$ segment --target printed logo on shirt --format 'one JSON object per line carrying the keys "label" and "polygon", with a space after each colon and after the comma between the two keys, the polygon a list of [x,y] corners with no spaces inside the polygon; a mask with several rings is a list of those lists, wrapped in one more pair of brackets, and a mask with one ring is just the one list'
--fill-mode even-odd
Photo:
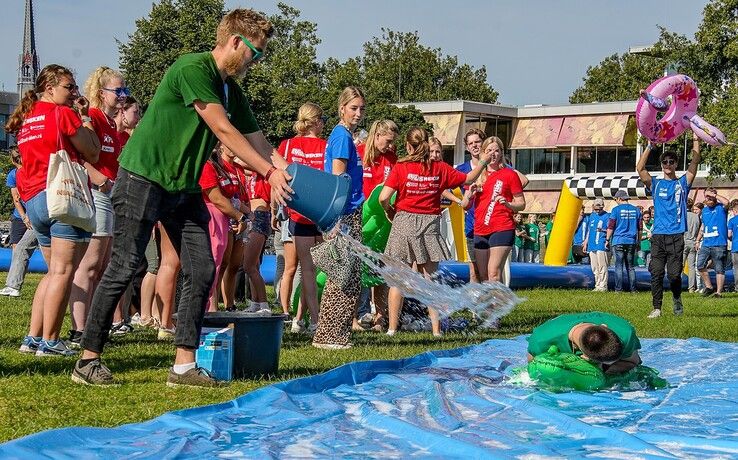
{"label": "printed logo on shirt", "polygon": [[427,194],[436,192],[440,185],[440,176],[425,176],[411,173],[407,175],[406,189],[408,194]]}
{"label": "printed logo on shirt", "polygon": [[384,180],[386,181],[391,171],[391,167],[389,166],[384,166]]}
{"label": "printed logo on shirt", "polygon": [[503,186],[503,181],[498,178],[495,183],[489,205],[487,210],[485,214],[484,223],[485,225],[489,225],[496,203],[496,197],[501,193]]}

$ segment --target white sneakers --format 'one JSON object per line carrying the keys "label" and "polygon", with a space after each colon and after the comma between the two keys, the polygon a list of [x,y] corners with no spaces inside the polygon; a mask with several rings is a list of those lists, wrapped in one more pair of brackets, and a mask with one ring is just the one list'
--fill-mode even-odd
{"label": "white sneakers", "polygon": [[646,318],[653,319],[657,318],[661,316],[661,309],[653,309],[649,315]]}
{"label": "white sneakers", "polygon": [[0,289],[0,295],[12,297],[19,297],[21,292],[17,289],[7,286],[2,289]]}
{"label": "white sneakers", "polygon": [[271,310],[267,302],[258,302],[250,301],[249,306],[243,312],[250,313],[267,314],[271,314]]}

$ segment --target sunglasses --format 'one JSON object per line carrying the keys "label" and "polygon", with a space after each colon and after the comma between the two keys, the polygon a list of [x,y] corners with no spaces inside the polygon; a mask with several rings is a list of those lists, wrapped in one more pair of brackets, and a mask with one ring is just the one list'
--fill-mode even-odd
{"label": "sunglasses", "polygon": [[666,160],[662,160],[661,163],[663,165],[670,165],[668,166],[674,165],[676,164],[676,160],[670,159],[664,159]]}
{"label": "sunglasses", "polygon": [[127,87],[120,87],[116,88],[102,88],[102,90],[115,93],[116,97],[120,98],[127,97],[131,95],[130,89]]}
{"label": "sunglasses", "polygon": [[252,61],[256,61],[260,60],[263,56],[265,52],[261,49],[260,49],[255,46],[246,38],[242,35],[240,34],[238,35],[247,47],[250,48],[253,53]]}
{"label": "sunglasses", "polygon": [[72,83],[65,85],[58,85],[61,87],[66,89],[71,92],[80,90],[79,89],[79,86],[74,84],[70,84]]}

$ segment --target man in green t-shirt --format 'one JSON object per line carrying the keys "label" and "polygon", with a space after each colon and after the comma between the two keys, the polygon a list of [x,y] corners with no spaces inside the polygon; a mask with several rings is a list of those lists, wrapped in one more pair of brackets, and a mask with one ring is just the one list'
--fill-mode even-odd
{"label": "man in green t-shirt", "polygon": [[583,358],[601,365],[605,372],[611,374],[617,374],[626,372],[642,362],[637,352],[641,347],[640,342],[632,325],[626,320],[618,316],[601,312],[592,312],[588,313],[564,314],[550,320],[535,328],[528,339],[528,361],[540,354],[546,353],[551,345],[556,345],[560,352],[579,354]]}
{"label": "man in green t-shirt", "polygon": [[[209,217],[198,182],[205,163],[218,140],[270,183],[274,198],[283,204],[291,191],[286,182],[291,178],[282,170],[287,165],[265,138],[256,121],[245,96],[236,81],[244,76],[249,67],[259,60],[273,32],[273,26],[264,16],[250,9],[235,9],[223,17],[217,29],[215,48],[210,52],[182,55],[166,72],[144,116],[120,156],[120,167],[112,197],[115,215],[115,227],[111,260],[95,293],[81,344],[83,352],[72,373],[72,381],[89,385],[108,385],[114,382],[112,374],[100,359],[112,322],[113,312],[121,296],[133,278],[143,256],[155,223],[160,221],[177,251],[182,265],[183,285],[174,341],[176,352],[174,364],[169,373],[166,385],[211,387],[219,385],[208,373],[196,366],[195,359],[205,307],[214,275],[214,263],[210,245],[208,225]],[[243,214],[239,220],[243,224],[247,218]]]}
{"label": "man in green t-shirt", "polygon": [[540,229],[537,222],[537,214],[529,214],[528,218],[528,222],[526,226],[526,235],[524,245],[525,262],[530,263],[540,263]]}

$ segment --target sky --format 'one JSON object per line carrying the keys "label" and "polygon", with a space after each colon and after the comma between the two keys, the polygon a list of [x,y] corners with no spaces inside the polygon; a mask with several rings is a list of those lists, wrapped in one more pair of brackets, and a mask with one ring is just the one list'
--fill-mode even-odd
{"label": "sky", "polygon": [[[699,25],[706,0],[517,0],[287,0],[288,4],[300,10],[303,18],[316,23],[322,43],[318,47],[318,58],[321,62],[331,56],[343,60],[360,55],[364,42],[381,35],[381,27],[399,31],[418,31],[422,43],[433,48],[440,47],[444,54],[457,55],[460,62],[477,67],[486,66],[489,84],[500,93],[499,103],[515,105],[538,104],[566,104],[571,93],[581,84],[587,69],[613,53],[623,54],[632,46],[650,45],[658,39],[658,25],[692,38]],[[117,66],[118,56],[117,39],[125,42],[135,28],[135,20],[148,15],[153,0],[34,0],[37,51],[42,65],[56,63],[72,68],[80,86],[94,68],[100,65]],[[16,91],[18,60],[22,44],[25,0],[2,0],[3,25],[0,34],[0,86],[6,91]],[[269,13],[277,12],[277,1],[245,1],[226,0],[226,8],[251,7]]]}

